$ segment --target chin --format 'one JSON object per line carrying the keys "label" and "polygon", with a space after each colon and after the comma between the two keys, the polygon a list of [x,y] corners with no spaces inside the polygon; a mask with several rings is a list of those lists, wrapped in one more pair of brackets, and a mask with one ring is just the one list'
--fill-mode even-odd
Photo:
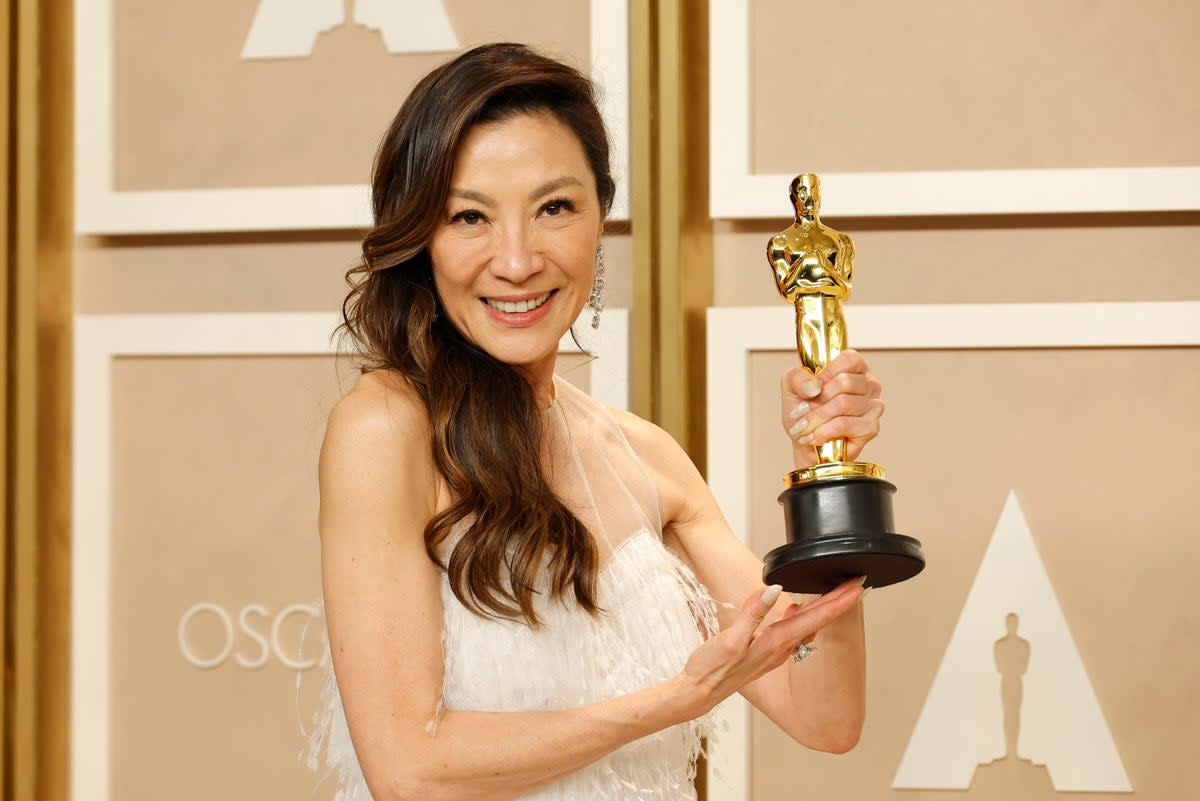
{"label": "chin", "polygon": [[569,331],[569,326],[559,320],[557,326],[554,321],[546,320],[535,326],[502,330],[480,331],[482,335],[476,341],[485,351],[498,360],[514,366],[536,364],[556,357],[562,336]]}
{"label": "chin", "polygon": [[511,366],[517,367],[533,365],[555,357],[557,353],[559,338],[555,338],[552,342],[548,342],[549,336],[536,342],[495,342],[481,343],[485,351],[494,358]]}
{"label": "chin", "polygon": [[557,341],[554,348],[548,351],[518,350],[489,351],[494,358],[513,367],[532,367],[557,356]]}

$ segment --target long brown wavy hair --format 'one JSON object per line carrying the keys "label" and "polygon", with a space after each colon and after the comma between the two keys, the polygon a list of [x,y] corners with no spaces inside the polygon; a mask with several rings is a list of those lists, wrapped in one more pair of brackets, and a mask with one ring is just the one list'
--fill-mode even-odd
{"label": "long brown wavy hair", "polygon": [[[547,559],[552,597],[572,595],[581,608],[597,615],[596,588],[599,555],[593,537],[550,488],[541,470],[542,424],[530,382],[512,366],[497,360],[464,336],[440,309],[427,245],[445,212],[457,151],[472,127],[522,114],[550,114],[575,133],[593,174],[604,213],[608,213],[615,189],[609,166],[609,144],[590,81],[575,69],[516,43],[479,46],[429,73],[411,92],[383,137],[374,166],[372,186],[374,225],[363,241],[361,261],[345,276],[351,288],[343,306],[344,326],[363,356],[363,370],[392,369],[404,376],[426,406],[432,430],[432,456],[436,468],[449,487],[450,505],[427,522],[423,536],[429,557],[447,570],[453,592],[465,606],[481,616],[523,620],[535,628],[540,623],[533,604],[537,577]],[[471,527],[443,564],[435,549],[464,521]]]}

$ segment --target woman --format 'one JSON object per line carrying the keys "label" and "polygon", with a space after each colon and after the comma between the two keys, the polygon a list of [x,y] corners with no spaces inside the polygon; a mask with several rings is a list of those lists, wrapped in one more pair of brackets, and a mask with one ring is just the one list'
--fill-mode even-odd
{"label": "woman", "polygon": [[[338,774],[342,799],[689,799],[704,718],[719,701],[739,691],[796,740],[813,748],[841,753],[856,744],[864,713],[864,653],[860,582],[850,581],[802,608],[761,583],[761,564],[729,530],[701,476],[669,434],[631,414],[611,411],[553,376],[558,342],[595,294],[604,220],[614,193],[603,126],[588,81],[576,71],[516,44],[480,47],[435,70],[415,87],[382,141],[373,178],[374,219],[345,309],[347,328],[369,361],[363,375],[330,415],[320,461],[322,566],[327,627],[336,679],[327,685],[326,716],[314,744]],[[814,462],[813,443],[846,435],[851,458],[878,432],[879,386],[857,354],[847,351],[816,378],[797,367],[782,377],[782,414],[800,467]],[[809,662],[793,661],[809,641],[820,653]]]}

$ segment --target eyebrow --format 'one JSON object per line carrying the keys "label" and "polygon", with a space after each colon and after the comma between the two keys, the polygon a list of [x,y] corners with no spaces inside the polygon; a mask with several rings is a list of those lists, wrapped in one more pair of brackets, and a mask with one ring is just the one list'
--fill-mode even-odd
{"label": "eyebrow", "polygon": [[[530,202],[567,186],[583,186],[583,182],[578,178],[571,176],[565,176],[549,181],[538,187],[529,194]],[[457,188],[451,188],[450,195],[488,205],[495,205],[495,201],[490,196],[474,190]]]}
{"label": "eyebrow", "polygon": [[529,198],[531,201],[562,188],[569,186],[583,186],[583,182],[574,176],[564,176],[545,183],[530,193]]}
{"label": "eyebrow", "polygon": [[450,193],[452,196],[459,197],[487,205],[494,205],[494,201],[490,197],[485,194],[472,190],[453,188]]}

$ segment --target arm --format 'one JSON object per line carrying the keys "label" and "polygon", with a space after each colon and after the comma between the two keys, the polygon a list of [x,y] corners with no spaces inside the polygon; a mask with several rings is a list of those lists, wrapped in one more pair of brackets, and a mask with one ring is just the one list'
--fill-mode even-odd
{"label": "arm", "polygon": [[[860,594],[855,583],[854,603],[848,612],[822,629],[813,640],[806,638],[792,642],[814,642],[820,655],[797,666],[787,657],[771,671],[741,688],[743,696],[797,742],[813,749],[839,753],[851,749],[857,741],[863,720],[865,675],[862,614],[856,601]],[[721,605],[762,587],[762,562],[733,534],[702,476],[672,437],[648,422],[627,423],[631,441],[650,472],[663,498],[666,539]],[[785,620],[793,605],[785,593],[767,615],[767,622]],[[736,612],[723,606],[717,610],[723,632],[734,623]]]}
{"label": "arm", "polygon": [[[856,745],[865,714],[865,660],[864,623],[859,604],[818,632],[815,640],[818,656],[798,666],[788,660],[741,691],[744,696],[797,742],[821,751],[843,752]],[[714,596],[722,601],[739,598],[754,587],[761,587],[762,562],[734,535],[701,476],[677,443],[667,433],[631,415],[624,416],[627,433],[661,491],[667,536]],[[797,468],[814,463],[816,456],[812,446],[835,436],[847,436],[852,459],[878,431],[878,420],[882,412],[878,381],[871,376],[858,353],[849,350],[830,363],[817,379],[800,367],[787,372],[782,383],[784,425],[794,425],[799,421],[790,414],[802,402],[812,406],[793,440],[810,438],[795,447]],[[781,600],[766,619],[779,620],[789,614],[786,600]],[[721,610],[722,627],[728,624],[729,610]]]}
{"label": "arm", "polygon": [[849,290],[851,289],[853,280],[853,268],[855,256],[854,246],[851,237],[842,235],[843,250],[840,264],[841,272],[848,291],[846,298],[849,299]]}
{"label": "arm", "polygon": [[438,572],[425,553],[422,531],[437,507],[438,482],[429,458],[428,425],[421,404],[403,387],[387,386],[388,379],[369,375],[335,408],[329,422],[320,462],[322,569],[331,652],[355,749],[372,795],[379,801],[398,799],[507,799],[560,778],[642,736],[698,716],[782,659],[792,638],[806,636],[853,603],[835,597],[779,626],[759,628],[768,608],[750,598],[740,628],[697,649],[689,670],[672,680],[599,703],[553,712],[482,713],[463,710],[446,710],[434,734],[425,731],[440,696],[443,666],[441,647],[442,612]]}
{"label": "arm", "polygon": [[790,291],[789,282],[792,268],[787,247],[786,234],[778,234],[767,242],[767,258],[772,268],[779,293],[789,300],[795,300],[787,295]]}

